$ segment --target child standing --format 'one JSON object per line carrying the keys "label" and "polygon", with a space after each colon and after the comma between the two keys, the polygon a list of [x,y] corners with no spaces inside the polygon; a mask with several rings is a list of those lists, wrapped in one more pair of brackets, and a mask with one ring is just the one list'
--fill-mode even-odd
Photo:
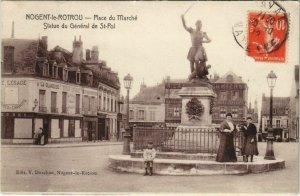
{"label": "child standing", "polygon": [[150,143],[149,141],[146,149],[144,149],[143,156],[144,160],[145,172],[144,177],[145,175],[149,175],[151,176],[153,172],[153,161],[156,155],[156,151],[153,147],[153,144],[150,140]]}

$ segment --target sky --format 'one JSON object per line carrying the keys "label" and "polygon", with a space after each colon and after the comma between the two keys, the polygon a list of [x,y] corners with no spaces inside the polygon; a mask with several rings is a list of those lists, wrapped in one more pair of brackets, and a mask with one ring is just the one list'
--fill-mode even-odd
{"label": "sky", "polygon": [[[182,79],[187,78],[190,72],[189,62],[186,57],[191,43],[189,33],[183,29],[180,16],[190,7],[185,17],[188,26],[194,27],[195,21],[200,19],[203,25],[202,30],[206,32],[212,42],[204,45],[208,58],[208,62],[212,67],[209,71],[212,76],[215,72],[221,76],[230,71],[235,72],[238,76],[242,76],[243,81],[248,83],[248,100],[253,102],[257,98],[260,104],[263,91],[269,97],[269,89],[266,76],[273,69],[278,78],[274,92],[274,96],[289,96],[293,77],[293,70],[295,65],[299,64],[299,2],[279,2],[289,14],[290,29],[287,43],[287,59],[285,63],[268,63],[256,62],[251,58],[247,56],[245,51],[237,44],[233,36],[232,27],[238,22],[246,24],[248,11],[259,11],[263,9],[261,2],[173,2],[95,2],[64,1],[58,2],[47,1],[35,2],[24,2],[6,1],[1,3],[2,30],[1,34],[3,38],[9,38],[11,34],[11,22],[15,22],[15,38],[36,39],[40,36],[48,36],[48,48],[51,49],[58,45],[71,51],[74,37],[81,35],[84,50],[91,49],[94,44],[98,46],[100,59],[105,60],[112,70],[118,72],[122,86],[121,94],[126,94],[123,85],[123,77],[129,73],[133,76],[134,81],[131,93],[131,97],[138,93],[140,85],[143,80],[147,86],[152,86],[158,84],[168,75],[173,79]],[[93,20],[94,15],[109,17],[111,15],[137,16],[137,21],[114,21],[116,29],[43,29],[43,22],[56,24],[85,23],[93,23],[97,24],[110,22]],[[26,20],[26,14],[81,14],[85,17],[92,17],[81,21],[60,21]]]}

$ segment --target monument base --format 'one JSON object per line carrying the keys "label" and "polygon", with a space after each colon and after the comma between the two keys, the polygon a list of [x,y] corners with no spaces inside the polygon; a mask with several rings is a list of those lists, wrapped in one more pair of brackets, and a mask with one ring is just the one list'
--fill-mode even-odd
{"label": "monument base", "polygon": [[210,125],[179,125],[176,130],[173,136],[172,141],[174,141],[174,148],[175,150],[180,152],[195,153],[208,153],[213,154],[217,153],[218,146],[219,144],[218,140],[217,129],[216,130],[217,125],[212,124]]}
{"label": "monument base", "polygon": [[[271,160],[264,160],[263,157],[254,157],[254,162],[225,162],[221,163],[213,160],[204,160],[203,159],[197,160],[189,160],[185,157],[184,159],[177,158],[183,154],[170,154],[164,156],[169,156],[168,159],[162,157],[154,159],[153,172],[156,175],[184,175],[188,176],[203,175],[218,175],[239,174],[258,173],[267,172],[271,171],[278,170],[285,168],[285,161],[281,159]],[[134,158],[129,155],[109,155],[109,167],[115,171],[123,172],[136,173],[143,174],[145,170],[144,167],[144,162],[143,158]],[[196,153],[194,156],[195,157],[199,156]]]}

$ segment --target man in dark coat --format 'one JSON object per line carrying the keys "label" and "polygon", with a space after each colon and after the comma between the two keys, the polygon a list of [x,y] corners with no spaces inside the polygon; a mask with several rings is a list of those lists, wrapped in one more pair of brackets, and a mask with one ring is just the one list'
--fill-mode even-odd
{"label": "man in dark coat", "polygon": [[247,117],[247,124],[246,126],[242,126],[241,130],[244,132],[244,138],[245,136],[244,143],[244,161],[248,162],[248,158],[250,155],[251,161],[252,163],[253,161],[253,155],[258,155],[257,142],[256,136],[257,132],[256,126],[252,123],[252,119],[251,117]]}

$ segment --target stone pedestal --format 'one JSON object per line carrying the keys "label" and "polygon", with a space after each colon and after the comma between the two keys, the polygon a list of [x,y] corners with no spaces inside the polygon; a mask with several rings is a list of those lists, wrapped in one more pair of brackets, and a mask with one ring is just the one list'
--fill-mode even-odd
{"label": "stone pedestal", "polygon": [[[182,99],[182,106],[181,125],[184,126],[211,126],[212,122],[212,115],[210,112],[211,103],[216,96],[214,92],[210,83],[206,82],[200,82],[200,81],[196,83],[191,83],[191,86],[185,87],[182,88],[179,92],[179,94]],[[202,114],[199,118],[200,119],[191,119],[187,113],[186,114],[187,104],[192,98],[196,98],[200,101],[204,108],[204,110]]]}

